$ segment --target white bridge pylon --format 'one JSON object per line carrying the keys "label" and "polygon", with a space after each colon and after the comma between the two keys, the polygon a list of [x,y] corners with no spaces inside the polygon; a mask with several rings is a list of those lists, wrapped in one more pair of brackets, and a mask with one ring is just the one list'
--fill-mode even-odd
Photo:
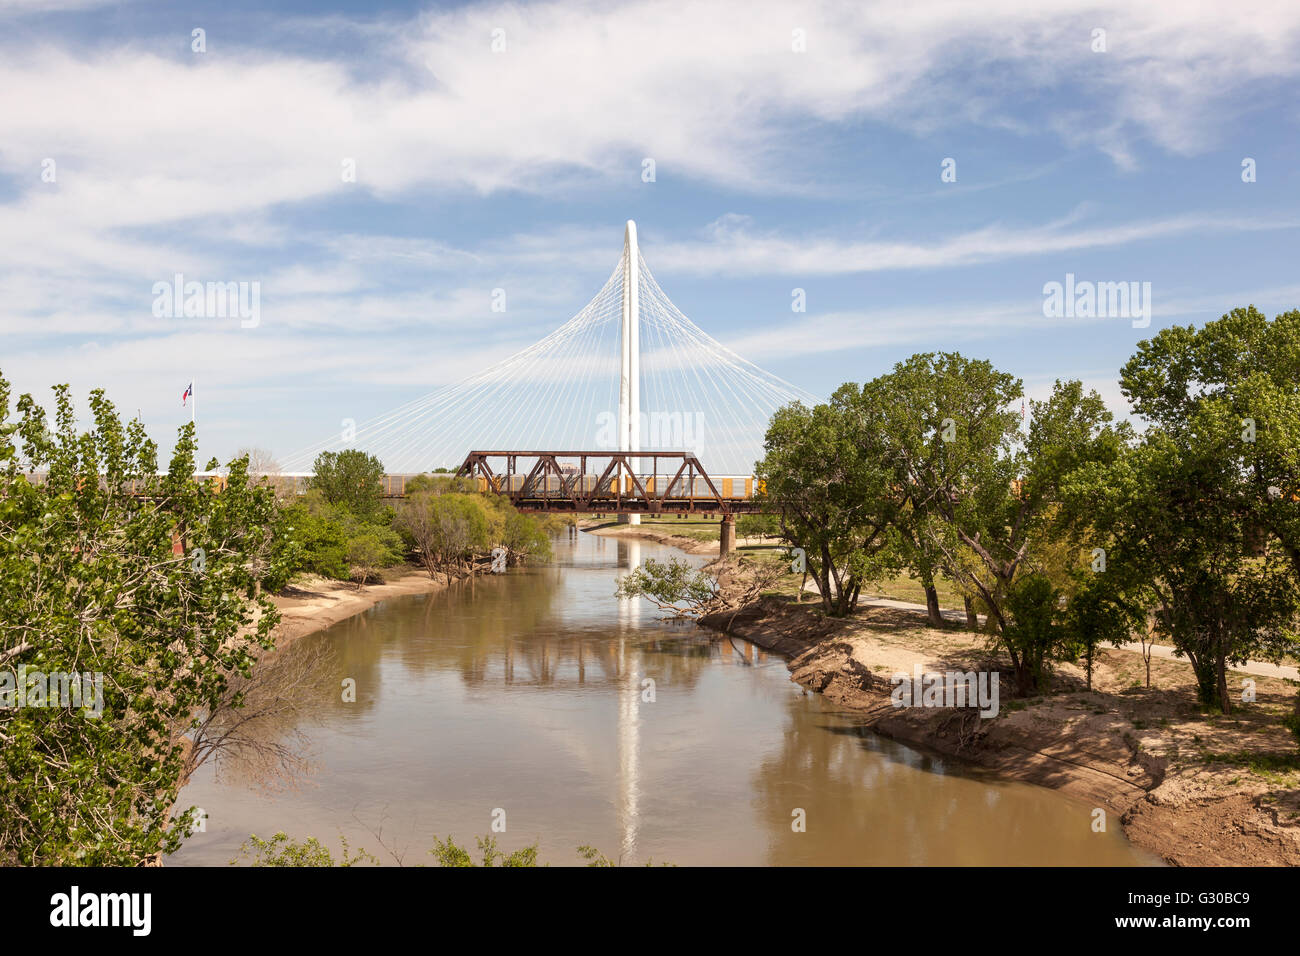
{"label": "white bridge pylon", "polygon": [[793,400],[816,403],[816,397],[738,356],[699,328],[672,303],[649,271],[638,247],[636,224],[626,222],[623,257],[599,292],[581,311],[540,341],[457,383],[445,386],[330,438],[295,451],[281,461],[284,472],[307,472],[320,452],[355,448],[380,457],[388,473],[421,473],[441,467],[455,470],[471,450],[639,451],[638,470],[654,451],[693,451],[711,475],[749,475],[763,452],[763,440],[772,412]]}
{"label": "white bridge pylon", "polygon": [[[625,230],[623,263],[624,273],[622,296],[620,399],[619,416],[620,451],[640,451],[639,346],[639,270],[633,265],[639,261],[635,221],[628,220]],[[624,523],[640,525],[640,514],[619,515]],[[634,459],[634,468],[641,464]]]}

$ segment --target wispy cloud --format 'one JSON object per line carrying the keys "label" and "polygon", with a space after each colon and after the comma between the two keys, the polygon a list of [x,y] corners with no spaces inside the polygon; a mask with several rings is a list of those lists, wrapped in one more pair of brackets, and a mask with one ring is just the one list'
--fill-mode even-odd
{"label": "wispy cloud", "polygon": [[1300,228],[1300,219],[1275,218],[1271,220],[1226,216],[1192,215],[1156,220],[1088,226],[1079,225],[1075,214],[1054,222],[1020,227],[998,223],[925,242],[882,238],[862,240],[820,236],[796,236],[756,231],[745,217],[725,217],[714,224],[700,240],[670,242],[656,248],[655,259],[660,268],[692,273],[742,275],[823,275],[968,266],[1021,257],[1118,246],[1141,241],[1210,232],[1246,232]]}

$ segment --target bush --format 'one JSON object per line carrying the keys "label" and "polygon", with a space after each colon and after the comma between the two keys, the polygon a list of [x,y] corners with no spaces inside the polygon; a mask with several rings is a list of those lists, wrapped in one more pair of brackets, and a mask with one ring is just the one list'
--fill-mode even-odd
{"label": "bush", "polygon": [[[223,489],[195,478],[194,425],[181,428],[167,472],[159,475],[157,449],[138,420],[125,425],[100,389],[90,393],[93,428],[79,433],[70,391],[58,386],[53,422],[31,396],[23,395],[11,420],[9,386],[0,375],[0,664],[8,680],[0,705],[0,864],[134,866],[175,850],[192,829],[194,816],[176,806],[197,714],[223,708],[231,682],[247,676],[260,651],[271,647],[278,612],[263,593],[267,583],[283,578],[285,552],[274,547],[275,502],[272,490],[249,479],[243,461],[233,463]],[[37,673],[75,678],[57,697],[45,698],[44,681],[29,686]],[[38,687],[42,706],[11,706],[18,686],[31,702]],[[28,669],[25,683],[13,679],[18,668]],[[28,470],[44,476],[29,482]]]}
{"label": "bush", "polygon": [[340,507],[358,517],[370,520],[376,518],[382,509],[382,482],[384,467],[380,459],[357,450],[350,449],[338,453],[323,452],[316,459],[311,487],[319,491],[329,504]]}
{"label": "bush", "polygon": [[756,537],[760,539],[771,537],[777,537],[781,534],[779,517],[774,514],[747,514],[739,516],[736,520],[736,532],[740,537],[749,538]]}
{"label": "bush", "polygon": [[312,573],[335,579],[345,579],[348,575],[348,537],[342,525],[328,514],[315,511],[306,503],[296,503],[280,511],[279,536],[296,544],[299,550],[293,571]]}
{"label": "bush", "polygon": [[1018,692],[1021,696],[1042,692],[1045,688],[1051,661],[1062,646],[1064,632],[1057,620],[1060,593],[1045,575],[1031,574],[1017,581],[1006,598],[1005,605],[1012,618],[996,640],[1011,654]]}

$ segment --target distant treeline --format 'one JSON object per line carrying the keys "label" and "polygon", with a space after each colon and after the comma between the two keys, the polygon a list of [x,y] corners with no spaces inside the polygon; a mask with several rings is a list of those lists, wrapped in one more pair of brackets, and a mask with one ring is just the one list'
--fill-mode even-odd
{"label": "distant treeline", "polygon": [[480,494],[474,481],[443,474],[424,474],[405,479],[406,498],[392,505],[383,500],[384,469],[381,460],[358,449],[319,454],[305,496],[288,496],[283,500],[276,534],[295,549],[290,565],[294,570],[362,584],[380,576],[385,568],[416,562],[432,575],[450,580],[494,567],[500,569],[528,561],[550,560],[550,535],[564,524],[558,519],[520,514],[504,496]]}

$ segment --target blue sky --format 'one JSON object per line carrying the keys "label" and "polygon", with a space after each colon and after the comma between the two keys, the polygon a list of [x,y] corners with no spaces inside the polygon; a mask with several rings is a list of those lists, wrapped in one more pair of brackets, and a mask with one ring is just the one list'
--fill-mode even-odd
{"label": "blue sky", "polygon": [[[994,360],[1041,398],[1056,377],[1080,377],[1122,412],[1115,374],[1140,339],[1169,324],[1200,323],[1249,302],[1271,314],[1300,307],[1300,95],[1300,4],[958,2],[954,3],[285,3],[81,2],[0,1],[0,370],[21,391],[103,386],[123,411],[140,414],[164,449],[185,419],[180,392],[196,379],[203,454],[223,457],[252,444],[279,455],[466,376],[534,342],[582,308],[618,263],[625,219],[638,221],[643,255],[667,293],[703,330],[765,368],[816,395],[874,376],[915,351],[949,349]],[[1069,273],[1082,280],[1151,282],[1152,326],[1136,330],[1127,318],[1045,318],[1042,286]],[[179,272],[191,280],[260,282],[262,313],[255,329],[228,318],[157,318],[152,287]],[[807,312],[791,312],[792,289],[806,290]],[[955,159],[957,182],[941,182],[941,162]],[[491,311],[494,288],[507,290],[507,311]],[[1256,182],[1241,181],[1245,157],[1255,160]],[[343,160],[356,160],[356,182],[342,181]],[[655,159],[655,182],[641,181],[644,158]],[[192,50],[192,29],[205,30],[206,51]]]}

